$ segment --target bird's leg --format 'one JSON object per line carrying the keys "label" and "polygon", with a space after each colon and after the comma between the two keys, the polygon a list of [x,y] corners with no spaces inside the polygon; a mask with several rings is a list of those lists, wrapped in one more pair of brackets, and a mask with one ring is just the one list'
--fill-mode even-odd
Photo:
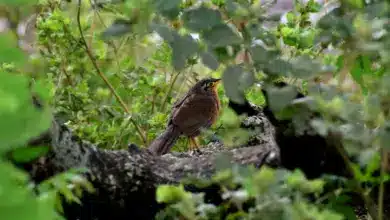
{"label": "bird's leg", "polygon": [[188,149],[190,151],[192,151],[193,147],[193,143],[191,138],[189,136],[188,138],[189,142]]}
{"label": "bird's leg", "polygon": [[192,148],[193,152],[199,153],[197,154],[201,153],[199,148],[200,148],[197,142],[197,141],[196,137],[190,137],[190,142],[192,142],[193,146],[193,150]]}

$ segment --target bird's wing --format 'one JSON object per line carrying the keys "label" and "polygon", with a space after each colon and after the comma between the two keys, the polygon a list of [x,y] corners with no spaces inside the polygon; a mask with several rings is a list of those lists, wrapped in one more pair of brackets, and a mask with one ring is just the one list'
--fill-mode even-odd
{"label": "bird's wing", "polygon": [[176,113],[177,110],[184,102],[189,96],[189,93],[186,94],[180,99],[179,99],[176,101],[174,103],[172,107],[171,114],[168,121],[169,121],[170,124],[173,117]]}
{"label": "bird's wing", "polygon": [[182,103],[182,104],[175,109],[172,114],[172,123],[180,127],[183,133],[190,134],[198,131],[201,127],[205,127],[210,126],[218,110],[215,102],[214,97],[195,94],[190,94]]}

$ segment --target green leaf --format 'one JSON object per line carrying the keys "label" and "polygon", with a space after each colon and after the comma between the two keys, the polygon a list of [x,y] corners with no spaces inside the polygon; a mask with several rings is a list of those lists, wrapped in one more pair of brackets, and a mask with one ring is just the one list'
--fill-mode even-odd
{"label": "green leaf", "polygon": [[325,183],[325,181],[321,179],[314,179],[316,180],[312,180],[308,181],[308,191],[306,191],[311,193],[314,192],[321,193],[323,191]]}
{"label": "green leaf", "polygon": [[366,166],[365,175],[368,180],[369,179],[375,171],[379,170],[381,165],[381,158],[378,152],[377,152],[372,149],[368,149],[370,150],[363,151],[359,156],[359,164],[362,165],[368,165]]}
{"label": "green leaf", "polygon": [[287,180],[287,184],[292,187],[297,188],[306,180],[304,173],[300,170],[299,169],[295,169],[291,174],[291,175],[288,176]]}
{"label": "green leaf", "polygon": [[[0,161],[0,174],[2,178],[0,178],[0,185],[2,190],[0,192],[0,207],[9,207],[22,205],[26,198],[32,195],[30,190],[26,187],[18,187],[15,183],[22,184],[28,184],[28,175],[25,171],[17,169],[14,165],[8,162]],[[2,217],[4,214],[2,210]]]}
{"label": "green leaf", "polygon": [[48,108],[38,108],[33,104],[33,100],[28,87],[28,80],[24,76],[0,72],[0,122],[1,120],[0,129],[0,152],[17,145],[24,145],[27,140],[39,135],[49,128],[51,121],[51,115]]}
{"label": "green leaf", "polygon": [[309,12],[313,13],[320,12],[321,8],[321,4],[320,4],[314,0],[310,0],[309,2],[308,0],[307,7],[308,12]]}
{"label": "green leaf", "polygon": [[316,32],[316,31],[311,29],[307,29],[307,30],[302,31],[299,39],[299,46],[302,48],[309,48],[313,47],[315,38],[317,33]]}
{"label": "green leaf", "polygon": [[172,31],[168,26],[160,24],[151,24],[152,29],[158,33],[165,41],[170,42],[174,41],[174,37]]}
{"label": "green leaf", "polygon": [[189,29],[195,31],[200,32],[204,30],[210,29],[217,25],[223,24],[221,13],[217,10],[215,10],[201,6],[201,7],[189,10],[183,13],[183,21],[185,26]]}
{"label": "green leaf", "polygon": [[247,131],[249,130],[235,127],[237,128],[230,128],[227,132],[226,131],[222,137],[222,142],[223,142],[225,146],[229,147],[240,146],[247,144],[251,136],[251,133]]}
{"label": "green leaf", "polygon": [[161,185],[157,188],[156,193],[156,201],[160,203],[172,203],[177,202],[181,200],[190,196],[190,194],[183,189],[185,188],[181,185],[179,186],[165,185]]}
{"label": "green leaf", "polygon": [[356,179],[360,181],[364,181],[365,179],[360,166],[359,165],[355,163],[351,163],[351,166]]}
{"label": "green leaf", "polygon": [[362,0],[347,0],[348,3],[352,6],[358,8],[363,8],[364,6],[364,1]]}
{"label": "green leaf", "polygon": [[389,146],[390,140],[390,122],[388,121],[386,121],[384,125],[380,128],[380,132],[379,133],[381,146],[386,149],[390,148],[390,144]]}
{"label": "green leaf", "polygon": [[322,120],[318,119],[314,119],[310,121],[310,125],[314,128],[317,133],[322,136],[326,136],[327,135],[329,130],[329,126]]}
{"label": "green leaf", "polygon": [[257,63],[265,64],[269,62],[271,60],[275,58],[276,58],[277,53],[272,51],[269,51],[262,46],[261,45],[257,45],[250,48],[250,53],[251,51],[253,61]]}
{"label": "green leaf", "polygon": [[290,63],[281,59],[277,58],[277,59],[272,60],[267,64],[265,69],[264,70],[266,74],[282,76],[288,76],[291,72],[293,68],[293,65]]}
{"label": "green leaf", "polygon": [[254,82],[254,76],[252,72],[250,72],[244,71],[243,67],[238,65],[231,65],[233,66],[228,66],[225,70],[222,77],[223,85],[227,96],[233,101],[237,103],[243,103],[244,101],[244,90],[250,87]]}
{"label": "green leaf", "polygon": [[[363,80],[363,76],[372,74],[371,67],[371,62],[368,56],[361,55],[356,59],[353,67],[351,71],[351,75],[356,82],[360,84],[359,85],[362,89],[365,95],[368,92],[365,84]],[[344,64],[345,63],[341,64],[344,65]]]}
{"label": "green leaf", "polygon": [[286,15],[287,20],[290,24],[294,24],[296,19],[296,17],[294,13],[290,11],[290,13],[289,11]]}
{"label": "green leaf", "polygon": [[332,199],[329,203],[330,208],[335,211],[341,214],[341,212],[344,216],[344,219],[353,220],[357,220],[357,216],[353,207],[352,207],[345,202],[337,202],[339,201],[336,201],[340,199],[338,198],[343,196],[336,196],[333,202]]}
{"label": "green leaf", "polygon": [[26,163],[24,162],[29,162],[32,160],[36,159],[41,156],[45,155],[49,150],[49,148],[45,146],[41,146],[39,147],[33,146],[35,147],[26,147],[14,149],[12,152],[12,158],[17,162]]}
{"label": "green leaf", "polygon": [[368,94],[368,95],[364,97],[364,112],[363,110],[364,115],[364,119],[365,121],[373,123],[373,125],[375,125],[382,112],[381,105],[380,97],[376,94]]}
{"label": "green leaf", "polygon": [[18,48],[16,39],[11,35],[7,35],[3,33],[4,34],[0,34],[0,54],[2,54],[2,56],[0,56],[0,64],[3,63],[10,63],[14,62],[17,64],[22,64],[27,60],[25,54]]}
{"label": "green leaf", "polygon": [[242,43],[242,39],[232,28],[225,24],[221,24],[215,26],[210,30],[205,31],[202,35],[205,40],[209,46],[214,47],[220,47]]}
{"label": "green leaf", "polygon": [[161,11],[167,11],[178,8],[181,2],[181,0],[156,0],[156,5],[158,10]]}
{"label": "green leaf", "polygon": [[36,3],[39,1],[37,0],[0,0],[0,4],[4,4],[14,6],[20,6],[24,5],[25,6],[29,4],[31,5]]}
{"label": "green leaf", "polygon": [[179,71],[185,68],[186,63],[187,59],[198,52],[199,48],[199,46],[197,42],[189,35],[182,36],[177,33],[178,32],[173,32],[173,36],[174,40],[170,43],[170,45],[173,51],[172,58],[172,63],[175,69]]}
{"label": "green leaf", "polygon": [[294,77],[304,79],[309,79],[321,73],[321,65],[320,63],[313,60],[307,55],[303,55],[296,58],[291,61],[291,63],[293,66],[292,73]]}
{"label": "green leaf", "polygon": [[283,42],[288,45],[293,46],[295,46],[296,45],[299,38],[299,34],[298,30],[288,27],[284,26],[286,27],[282,27],[281,30],[280,29],[283,38]]}
{"label": "green leaf", "polygon": [[208,67],[213,70],[217,70],[219,66],[219,63],[217,59],[212,53],[208,52],[203,52],[200,54],[202,61],[202,63]]}
{"label": "green leaf", "polygon": [[155,6],[158,12],[160,12],[162,15],[167,17],[168,18],[172,19],[179,15],[180,10],[179,7],[182,1],[180,0],[155,0],[156,5]]}
{"label": "green leaf", "polygon": [[292,100],[294,100],[298,93],[294,86],[286,86],[282,88],[274,88],[272,87],[267,89],[267,94],[269,102],[270,103],[268,103],[272,111],[277,112],[283,110],[286,106],[290,105]]}
{"label": "green leaf", "polygon": [[102,38],[105,39],[109,38],[110,37],[115,37],[122,36],[130,32],[132,23],[130,21],[122,19],[118,19],[114,21],[112,25],[105,30],[102,34]]}
{"label": "green leaf", "polygon": [[240,120],[238,116],[231,108],[228,108],[224,110],[220,116],[219,119],[224,126],[230,126],[232,127],[240,125]]}
{"label": "green leaf", "polygon": [[38,204],[37,212],[39,216],[38,215],[37,219],[42,219],[42,220],[46,219],[48,220],[52,219],[65,220],[64,216],[60,216],[54,207],[58,204],[58,196],[56,191],[51,191],[40,195],[37,200]]}

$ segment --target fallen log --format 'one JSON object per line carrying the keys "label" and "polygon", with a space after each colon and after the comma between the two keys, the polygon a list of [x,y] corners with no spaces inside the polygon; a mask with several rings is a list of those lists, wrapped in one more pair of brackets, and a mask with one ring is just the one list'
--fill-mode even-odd
{"label": "fallen log", "polygon": [[260,115],[249,117],[245,122],[248,126],[260,128],[260,132],[255,138],[259,144],[252,142],[252,146],[237,148],[226,148],[220,143],[211,143],[202,149],[202,154],[194,156],[187,153],[172,153],[162,156],[154,156],[142,149],[138,149],[132,144],[128,150],[106,150],[97,148],[94,144],[84,141],[73,135],[71,130],[64,125],[54,120],[49,131],[44,135],[31,141],[31,145],[46,144],[51,146],[50,154],[32,164],[28,170],[35,181],[39,182],[57,173],[73,168],[83,167],[88,169],[87,178],[93,185],[96,193],[90,194],[84,194],[81,200],[83,205],[73,204],[64,204],[65,216],[69,219],[152,219],[156,213],[162,206],[155,202],[155,188],[160,184],[174,184],[186,177],[201,177],[208,178],[215,173],[215,159],[221,153],[231,156],[234,163],[259,167],[265,164],[272,166],[278,166],[279,151],[273,138],[273,130],[272,126],[265,117]]}
{"label": "fallen log", "polygon": [[[320,154],[324,148],[317,146],[313,140],[321,139],[319,137],[311,138],[308,143],[305,136],[298,137],[286,136],[283,131],[283,127],[268,120],[270,116],[266,116],[257,108],[247,102],[244,107],[230,103],[233,109],[243,114],[249,110],[251,115],[243,122],[242,127],[249,129],[257,129],[257,133],[252,137],[247,146],[232,148],[228,148],[218,142],[211,143],[202,148],[202,154],[198,155],[174,152],[161,156],[155,156],[131,143],[127,150],[109,150],[99,149],[93,144],[76,137],[69,128],[55,119],[49,131],[30,142],[30,145],[44,145],[51,146],[50,154],[27,166],[33,180],[39,182],[63,171],[73,168],[84,167],[90,171],[85,175],[95,188],[95,194],[84,193],[81,199],[82,205],[64,203],[64,213],[67,219],[154,219],[155,214],[165,206],[155,201],[155,192],[159,184],[177,184],[186,177],[194,177],[209,178],[216,172],[215,161],[220,154],[225,154],[233,158],[231,162],[243,165],[252,165],[259,168],[264,165],[292,169],[299,168],[314,176],[319,176],[323,173],[332,172],[336,167],[338,172],[345,168],[334,165],[334,153]],[[218,195],[218,188],[201,189],[207,194]],[[307,155],[308,152],[318,152],[321,161],[313,160],[315,155]],[[366,211],[362,208],[362,204],[358,202],[359,215],[365,215]],[[189,191],[198,192],[200,189],[188,187]],[[315,165],[321,165],[318,169]],[[253,114],[258,111],[257,115]]]}

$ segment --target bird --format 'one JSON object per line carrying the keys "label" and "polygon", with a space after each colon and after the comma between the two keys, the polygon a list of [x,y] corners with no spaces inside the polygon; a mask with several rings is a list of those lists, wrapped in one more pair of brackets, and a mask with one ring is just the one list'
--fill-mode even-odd
{"label": "bird", "polygon": [[222,81],[218,78],[205,78],[195,83],[181,99],[179,99],[173,104],[171,112],[165,131],[156,138],[147,148],[149,152],[155,155],[162,155],[168,153],[179,137],[184,135],[188,137],[190,142],[190,149],[194,150],[200,154],[199,146],[196,139],[200,134],[202,130],[210,128],[216,121],[219,115],[220,106],[220,102],[217,91],[218,84]]}

